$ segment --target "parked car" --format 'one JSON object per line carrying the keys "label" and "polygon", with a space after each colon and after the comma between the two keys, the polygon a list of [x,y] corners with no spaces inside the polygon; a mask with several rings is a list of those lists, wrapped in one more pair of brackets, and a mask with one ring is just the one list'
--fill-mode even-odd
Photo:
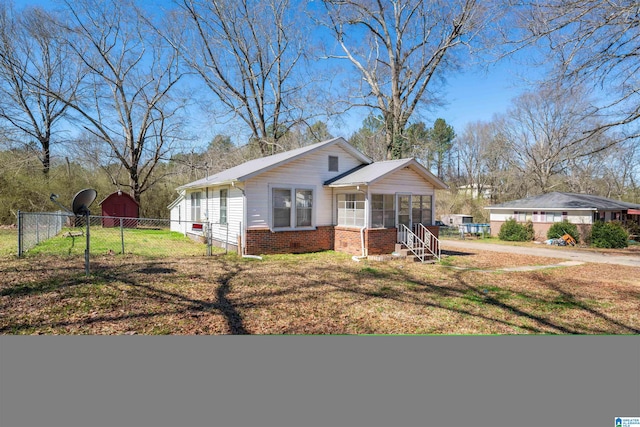
{"label": "parked car", "polygon": [[440,227],[441,228],[449,228],[449,226],[443,222],[439,220],[436,220],[435,223],[435,225]]}

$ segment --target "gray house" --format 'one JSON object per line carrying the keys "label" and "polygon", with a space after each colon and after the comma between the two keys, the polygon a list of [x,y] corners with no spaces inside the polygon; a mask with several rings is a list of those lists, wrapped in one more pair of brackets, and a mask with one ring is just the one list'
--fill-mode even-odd
{"label": "gray house", "polygon": [[640,224],[640,205],[593,195],[558,192],[549,193],[512,201],[487,207],[490,212],[491,231],[496,237],[502,224],[511,217],[522,223],[532,221],[537,240],[546,239],[547,232],[553,223],[565,220],[577,225],[582,236],[589,235],[593,222],[618,220],[624,223],[633,222]]}

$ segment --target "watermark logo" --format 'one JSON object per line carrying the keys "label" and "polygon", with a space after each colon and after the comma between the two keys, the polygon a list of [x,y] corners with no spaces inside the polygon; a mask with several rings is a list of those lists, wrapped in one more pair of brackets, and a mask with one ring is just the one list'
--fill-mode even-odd
{"label": "watermark logo", "polygon": [[640,417],[616,417],[615,420],[615,427],[640,427]]}

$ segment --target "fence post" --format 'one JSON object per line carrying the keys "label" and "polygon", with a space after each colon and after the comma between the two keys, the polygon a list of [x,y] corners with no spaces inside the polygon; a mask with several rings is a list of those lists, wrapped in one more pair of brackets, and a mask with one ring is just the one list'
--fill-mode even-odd
{"label": "fence post", "polygon": [[22,232],[23,222],[22,213],[19,209],[17,212],[17,217],[18,239],[18,257],[21,257],[23,253],[23,230]]}
{"label": "fence post", "polygon": [[89,256],[90,258],[90,219],[88,209],[85,213],[86,227],[86,236],[85,259],[85,275],[88,276],[90,275]]}
{"label": "fence post", "polygon": [[123,219],[121,216],[119,219],[120,226],[121,242],[121,254],[123,254],[124,256],[125,250],[124,242],[123,223]]}

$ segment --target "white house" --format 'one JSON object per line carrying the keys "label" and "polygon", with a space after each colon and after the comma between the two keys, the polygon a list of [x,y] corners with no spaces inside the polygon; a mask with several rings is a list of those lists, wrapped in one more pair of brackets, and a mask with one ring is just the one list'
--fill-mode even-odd
{"label": "white house", "polygon": [[332,249],[362,256],[394,252],[396,242],[407,238],[406,230],[420,231],[418,236],[424,239],[424,228],[437,234],[437,227],[430,227],[434,223],[435,189],[447,189],[445,184],[414,159],[407,159],[373,162],[341,137],[297,149],[253,160],[177,188],[179,196],[170,206],[172,223],[172,230],[196,237],[209,233],[218,244],[231,246],[245,254],[298,253]]}
{"label": "white house", "polygon": [[499,232],[501,225],[510,218],[523,223],[529,221],[533,223],[536,239],[546,239],[546,233],[553,224],[564,220],[577,225],[583,238],[589,234],[593,223],[598,220],[605,221],[618,220],[624,222],[633,222],[640,223],[640,205],[620,201],[593,195],[572,193],[552,192],[540,195],[508,202],[487,207],[490,211],[491,233],[496,236]]}

